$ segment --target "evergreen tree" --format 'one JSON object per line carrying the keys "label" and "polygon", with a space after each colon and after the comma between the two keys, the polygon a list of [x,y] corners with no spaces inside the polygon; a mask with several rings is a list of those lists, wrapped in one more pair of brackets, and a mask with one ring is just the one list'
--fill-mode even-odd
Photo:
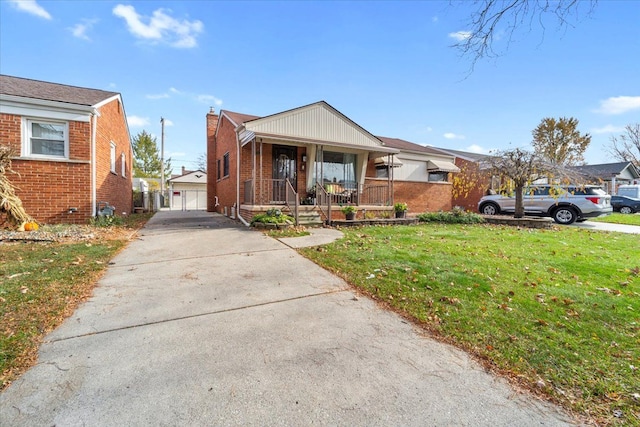
{"label": "evergreen tree", "polygon": [[[161,162],[160,153],[157,145],[156,138],[152,136],[143,129],[133,140],[134,163],[133,167],[134,171],[134,176],[142,178],[161,178]],[[171,176],[171,157],[165,161],[164,171],[167,178]]]}

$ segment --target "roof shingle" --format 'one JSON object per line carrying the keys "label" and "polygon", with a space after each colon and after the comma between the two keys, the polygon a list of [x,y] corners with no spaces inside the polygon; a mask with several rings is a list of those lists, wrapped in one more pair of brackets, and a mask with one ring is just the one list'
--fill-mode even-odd
{"label": "roof shingle", "polygon": [[79,87],[22,78],[4,75],[0,75],[0,94],[24,97],[28,98],[68,103],[80,105],[93,106],[103,101],[119,94],[120,93]]}

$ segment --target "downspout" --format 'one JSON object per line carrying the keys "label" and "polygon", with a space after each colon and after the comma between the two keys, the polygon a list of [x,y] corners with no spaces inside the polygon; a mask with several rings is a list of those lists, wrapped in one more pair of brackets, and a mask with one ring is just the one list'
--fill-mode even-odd
{"label": "downspout", "polygon": [[240,142],[237,131],[236,133],[237,151],[237,159],[236,164],[237,168],[236,197],[236,216],[245,226],[249,227],[251,225],[246,222],[240,213],[240,152],[241,154]]}
{"label": "downspout", "polygon": [[97,128],[97,118],[99,115],[98,109],[94,109],[91,114],[92,127],[90,144],[91,146],[91,177],[90,181],[91,193],[91,216],[94,217],[97,215],[97,207],[96,203],[97,195],[97,177],[96,154],[97,150],[96,146]]}

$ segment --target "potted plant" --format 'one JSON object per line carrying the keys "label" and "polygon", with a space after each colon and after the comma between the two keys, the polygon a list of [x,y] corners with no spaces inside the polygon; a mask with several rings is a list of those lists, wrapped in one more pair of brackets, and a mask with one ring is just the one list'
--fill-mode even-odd
{"label": "potted plant", "polygon": [[406,203],[402,202],[399,202],[394,204],[394,210],[396,219],[397,218],[405,218],[408,207]]}
{"label": "potted plant", "polygon": [[351,205],[347,205],[342,207],[341,211],[345,216],[346,220],[354,220],[355,218],[356,211],[356,207]]}

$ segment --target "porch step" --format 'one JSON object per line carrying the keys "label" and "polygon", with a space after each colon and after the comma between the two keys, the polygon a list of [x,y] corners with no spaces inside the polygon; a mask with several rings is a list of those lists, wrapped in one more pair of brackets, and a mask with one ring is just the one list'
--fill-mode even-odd
{"label": "porch step", "polygon": [[[310,206],[300,205],[298,212],[298,224],[308,227],[313,227],[322,226],[324,222],[323,221],[319,211],[315,207]],[[289,209],[283,209],[287,214],[293,216],[293,212],[289,211]]]}

